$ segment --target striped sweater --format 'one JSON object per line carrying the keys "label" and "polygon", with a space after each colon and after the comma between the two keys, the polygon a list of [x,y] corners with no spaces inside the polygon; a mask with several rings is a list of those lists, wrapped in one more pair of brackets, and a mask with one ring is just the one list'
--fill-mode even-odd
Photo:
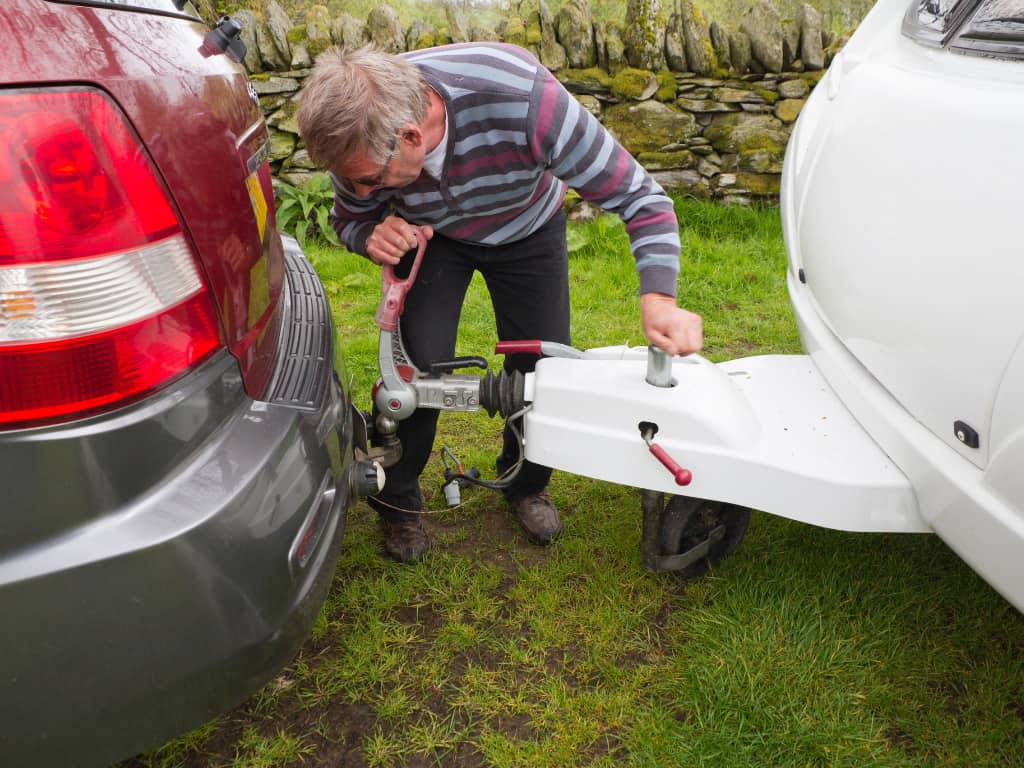
{"label": "striped sweater", "polygon": [[423,172],[414,183],[399,189],[380,189],[367,198],[357,198],[335,184],[334,226],[349,250],[366,255],[366,240],[376,224],[391,212],[412,223],[431,226],[438,232],[453,239],[487,246],[517,241],[533,233],[553,216],[561,206],[568,185],[583,198],[623,218],[640,278],[640,293],[657,292],[675,296],[679,260],[678,226],[672,203],[663,190],[585,108],[528,52],[513,45],[466,43],[405,53],[443,100],[448,116],[448,146],[440,181]]}

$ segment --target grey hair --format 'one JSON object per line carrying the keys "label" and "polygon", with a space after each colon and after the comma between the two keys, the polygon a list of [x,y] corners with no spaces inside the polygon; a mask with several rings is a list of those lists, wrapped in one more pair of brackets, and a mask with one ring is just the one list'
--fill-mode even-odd
{"label": "grey hair", "polygon": [[299,130],[311,159],[319,167],[331,169],[355,151],[365,151],[371,161],[383,163],[393,150],[399,132],[408,123],[421,124],[429,103],[427,83],[417,67],[399,56],[386,53],[371,44],[351,51],[333,46],[318,56],[314,69],[302,91],[297,116]]}

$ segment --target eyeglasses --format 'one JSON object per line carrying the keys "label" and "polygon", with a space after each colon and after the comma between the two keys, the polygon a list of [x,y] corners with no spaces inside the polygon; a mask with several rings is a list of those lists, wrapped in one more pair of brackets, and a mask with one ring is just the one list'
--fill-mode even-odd
{"label": "eyeglasses", "polygon": [[356,179],[341,179],[342,183],[347,187],[353,190],[355,186],[370,187],[376,189],[384,186],[384,180],[388,172],[389,167],[395,156],[397,155],[399,139],[397,135],[393,140],[391,147],[384,160],[381,170],[376,176],[370,177],[363,177]]}

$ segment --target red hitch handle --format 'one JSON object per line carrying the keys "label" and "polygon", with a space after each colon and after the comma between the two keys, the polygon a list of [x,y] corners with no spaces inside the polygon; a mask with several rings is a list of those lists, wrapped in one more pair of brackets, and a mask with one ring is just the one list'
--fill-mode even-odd
{"label": "red hitch handle", "polygon": [[382,284],[382,297],[375,314],[375,322],[381,330],[391,332],[395,331],[402,313],[406,296],[416,277],[424,254],[427,241],[419,227],[413,227],[417,243],[416,254],[408,275],[405,279],[398,279],[395,274],[394,265],[387,264],[382,266],[381,278]]}
{"label": "red hitch handle", "polygon": [[650,451],[658,460],[672,475],[677,485],[684,486],[689,485],[692,479],[692,474],[689,470],[682,467],[659,445],[651,443],[648,446]]}
{"label": "red hitch handle", "polygon": [[508,340],[506,341],[498,341],[495,346],[495,353],[507,355],[512,354],[532,354],[540,357],[542,354],[542,342],[539,340]]}
{"label": "red hitch handle", "polygon": [[528,354],[540,357],[585,358],[587,353],[562,343],[538,340],[504,340],[496,343],[495,348],[495,354]]}

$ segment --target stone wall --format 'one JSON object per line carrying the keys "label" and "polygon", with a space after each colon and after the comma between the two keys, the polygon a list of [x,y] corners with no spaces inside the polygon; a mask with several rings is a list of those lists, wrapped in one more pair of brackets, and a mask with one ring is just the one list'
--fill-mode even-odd
{"label": "stone wall", "polygon": [[316,55],[331,45],[357,46],[370,42],[394,53],[453,42],[499,40],[527,47],[669,191],[740,203],[777,200],[782,160],[790,129],[806,98],[841,43],[822,33],[821,14],[805,4],[797,19],[782,19],[769,0],[754,0],[733,29],[708,20],[689,0],[677,0],[670,13],[656,0],[629,0],[624,23],[595,24],[586,0],[567,0],[556,15],[540,0],[525,0],[494,30],[471,26],[454,3],[446,6],[448,26],[436,29],[418,20],[405,29],[391,6],[377,5],[363,22],[344,13],[333,18],[324,5],[310,5],[301,21],[289,17],[276,0],[262,0],[257,11],[243,10],[234,15],[243,22],[248,53],[245,60],[271,129],[271,164],[278,179],[300,186],[315,173],[299,137],[295,120],[297,99]]}

